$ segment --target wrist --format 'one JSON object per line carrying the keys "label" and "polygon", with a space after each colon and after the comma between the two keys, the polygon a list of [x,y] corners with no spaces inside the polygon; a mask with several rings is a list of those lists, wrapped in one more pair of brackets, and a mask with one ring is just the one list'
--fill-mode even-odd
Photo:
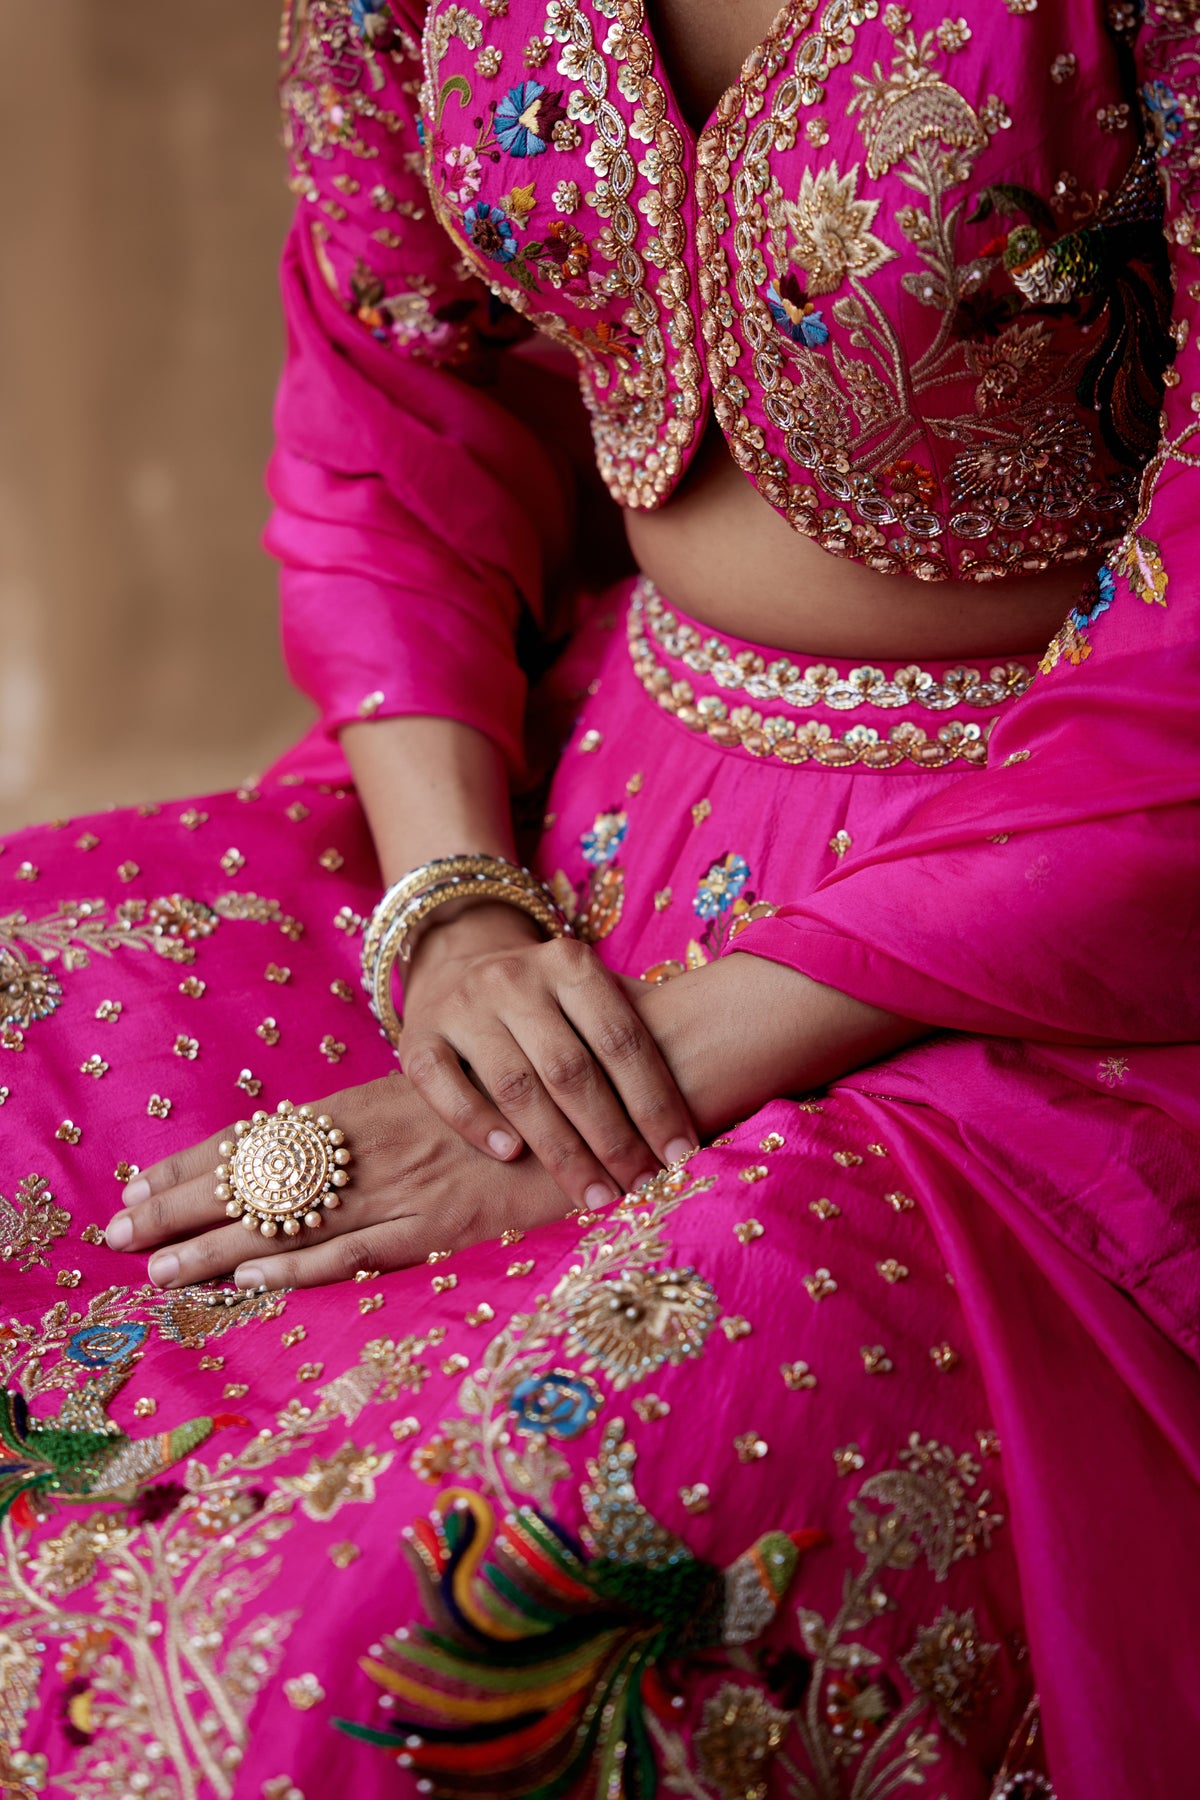
{"label": "wrist", "polygon": [[421,929],[404,977],[406,995],[410,996],[420,981],[446,964],[482,955],[526,948],[542,941],[543,935],[535,921],[516,907],[502,902],[469,899],[449,903],[434,913]]}

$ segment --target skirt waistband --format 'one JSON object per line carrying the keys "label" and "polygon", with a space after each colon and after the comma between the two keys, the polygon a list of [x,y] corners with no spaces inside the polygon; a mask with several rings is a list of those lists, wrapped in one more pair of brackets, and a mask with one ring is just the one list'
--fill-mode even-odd
{"label": "skirt waistband", "polygon": [[[632,588],[627,619],[629,646],[635,674],[652,699],[688,729],[703,732],[719,746],[796,765],[811,760],[828,767],[887,769],[905,766],[931,769],[957,764],[983,766],[988,733],[997,713],[1027,691],[1034,670],[1015,660],[999,661],[985,670],[958,664],[865,664],[842,671],[826,662],[802,663],[775,650],[718,634],[671,608],[647,576],[640,576]],[[851,713],[855,721],[843,730],[835,717]]]}

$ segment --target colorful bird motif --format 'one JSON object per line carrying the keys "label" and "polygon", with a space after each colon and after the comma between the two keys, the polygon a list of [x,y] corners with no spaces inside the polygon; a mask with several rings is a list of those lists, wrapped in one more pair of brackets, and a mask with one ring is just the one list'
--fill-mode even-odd
{"label": "colorful bird motif", "polygon": [[57,1415],[33,1420],[21,1392],[0,1390],[0,1518],[11,1513],[17,1525],[27,1530],[35,1523],[32,1501],[43,1496],[63,1503],[132,1498],[140,1485],[156,1477],[206,1441],[217,1430],[247,1421],[232,1413],[197,1417],[169,1431],[134,1440],[104,1416],[99,1388],[112,1389],[108,1381],[96,1380],[69,1396]]}
{"label": "colorful bird motif", "polygon": [[823,1531],[769,1531],[725,1569],[699,1559],[637,1501],[631,1478],[635,1453],[619,1419],[608,1424],[583,1494],[590,1554],[551,1521],[527,1506],[499,1520],[484,1495],[457,1488],[440,1494],[433,1514],[405,1533],[433,1627],[385,1640],[384,1654],[361,1665],[404,1709],[386,1730],[339,1720],[341,1730],[387,1749],[441,1800],[559,1800],[585,1781],[587,1793],[652,1800],[659,1784],[646,1712],[672,1717],[671,1695],[661,1670],[664,1663],[758,1638],[774,1617],[804,1551],[827,1540]]}
{"label": "colorful bird motif", "polygon": [[1163,199],[1152,146],[1144,146],[1114,194],[1083,226],[1052,238],[1058,226],[1051,209],[1032,191],[1015,185],[995,184],[982,191],[971,219],[976,223],[994,210],[1002,214],[1027,213],[1027,219],[984,245],[982,255],[999,255],[1007,275],[1024,299],[1038,307],[1077,307],[1084,322],[1100,324],[1097,341],[1082,370],[1077,389],[1079,400],[1096,410],[1099,426],[1112,453],[1125,464],[1141,468],[1157,443],[1164,374],[1175,356],[1171,327],[1172,292],[1162,227]]}

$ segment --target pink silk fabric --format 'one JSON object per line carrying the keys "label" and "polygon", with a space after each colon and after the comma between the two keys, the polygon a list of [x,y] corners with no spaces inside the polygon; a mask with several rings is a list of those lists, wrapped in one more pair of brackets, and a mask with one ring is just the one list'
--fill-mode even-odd
{"label": "pink silk fabric", "polygon": [[[28,1422],[7,1413],[0,1493],[26,1496],[4,1521],[5,1783],[22,1800],[54,1780],[92,1799],[313,1800],[352,1774],[359,1795],[413,1791],[416,1775],[333,1735],[330,1719],[387,1720],[355,1657],[428,1617],[396,1535],[456,1483],[514,1508],[529,1494],[568,1533],[585,1532],[617,1422],[635,1451],[639,1512],[725,1571],[767,1530],[824,1531],[748,1657],[673,1664],[659,1748],[705,1798],[745,1795],[783,1731],[823,1800],[850,1792],[905,1706],[930,1734],[929,1790],[968,1800],[1048,1791],[1007,1786],[1009,1737],[1036,1683],[1054,1794],[1072,1800],[1188,1792],[1200,1719],[1200,1369],[1200,1128],[1197,1037],[1198,539],[1195,466],[1197,13],[1191,4],[1115,8],[1129,86],[1096,3],[908,11],[927,56],[970,71],[975,119],[1033,58],[1073,58],[1082,85],[1026,115],[994,109],[980,170],[993,189],[1052,185],[1086,106],[1096,185],[1111,194],[1143,139],[1162,178],[1176,317],[1161,441],[1101,568],[1019,698],[945,715],[981,725],[982,761],[952,755],[929,708],[766,702],[659,646],[662,680],[638,671],[618,630],[628,592],[604,593],[581,524],[595,517],[568,388],[488,294],[479,258],[517,243],[533,160],[580,189],[605,177],[574,142],[531,155],[541,101],[507,122],[505,231],[460,152],[457,242],[422,172],[452,141],[419,138],[422,7],[310,0],[292,13],[286,66],[298,215],[283,261],[289,345],[270,477],[289,666],[322,710],[321,726],[252,794],[20,833],[0,855],[0,1224],[6,1261],[5,1381],[43,1422],[89,1405],[137,1444],[124,1485],[64,1500],[31,1485]],[[637,975],[754,953],[936,1028],[937,1035],[805,1104],[779,1097],[700,1154],[648,1223],[635,1206],[357,1286],[246,1304],[156,1296],[96,1239],[118,1193],[112,1170],[190,1145],[250,1107],[383,1075],[391,1062],[355,990],[356,937],[379,877],[336,738],[349,720],[434,712],[487,732],[523,781],[545,757],[526,741],[530,676],[584,617],[533,716],[561,716],[596,680],[555,774],[538,866],[562,882],[610,966]],[[940,439],[880,497],[832,463],[810,508],[801,441],[771,445],[746,341],[726,322],[712,408],[762,493],[829,548],[915,568],[902,528],[949,454]],[[670,406],[604,380],[621,314],[597,310],[582,360],[603,471],[660,504],[691,454],[697,349],[681,316],[659,365]],[[524,55],[565,58],[564,13],[509,1],[447,24],[460,77],[511,86]],[[907,186],[891,171],[848,193],[853,137],[822,146],[819,129],[791,148],[789,205],[838,151],[842,236],[870,264]],[[867,1507],[910,1533],[856,1661],[829,1662],[820,1634],[872,1541]],[[815,14],[841,114],[905,24],[896,10],[830,1]],[[636,8],[588,10],[614,115],[637,144],[637,100],[616,65]],[[859,329],[812,238],[794,329],[819,311],[839,352]],[[1060,488],[1067,521],[1034,546],[1049,559],[1102,545]],[[557,338],[578,319],[553,285],[520,307]],[[518,1369],[565,1406],[547,1426],[518,1394]],[[1042,308],[1060,345],[1070,338],[1051,253]],[[922,1539],[911,1497],[936,1493],[944,1533]],[[648,222],[659,188],[640,172],[623,203]],[[639,294],[671,299],[663,238]],[[771,1800],[804,1792],[781,1758],[767,1776]],[[529,1318],[544,1315],[544,1358],[519,1362]],[[752,212],[752,177],[730,165],[733,200]],[[475,1370],[506,1372],[482,1407]],[[727,320],[717,293],[692,323]],[[696,145],[677,179],[702,185]]]}

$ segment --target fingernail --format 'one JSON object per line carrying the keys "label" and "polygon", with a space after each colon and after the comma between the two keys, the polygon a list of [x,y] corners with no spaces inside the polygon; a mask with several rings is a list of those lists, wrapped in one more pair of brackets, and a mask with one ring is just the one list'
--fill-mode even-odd
{"label": "fingernail", "polygon": [[506,1159],[515,1153],[519,1145],[519,1140],[509,1133],[497,1129],[488,1134],[487,1144],[496,1156]]}
{"label": "fingernail", "polygon": [[588,1210],[595,1210],[609,1205],[616,1196],[614,1190],[608,1184],[598,1181],[590,1185],[585,1191],[584,1197]]}
{"label": "fingernail", "polygon": [[167,1251],[158,1253],[149,1260],[148,1271],[151,1280],[157,1287],[165,1287],[176,1278],[179,1272],[179,1258],[172,1252]]}
{"label": "fingernail", "polygon": [[127,1206],[141,1203],[150,1197],[151,1190],[148,1182],[145,1178],[139,1177],[126,1184],[122,1192],[122,1203]]}
{"label": "fingernail", "polygon": [[669,1143],[666,1147],[666,1161],[668,1165],[674,1164],[691,1154],[697,1146],[687,1138],[679,1137]]}
{"label": "fingernail", "polygon": [[109,1247],[118,1250],[125,1249],[130,1244],[133,1234],[133,1221],[127,1214],[120,1214],[110,1220],[105,1231],[106,1241]]}
{"label": "fingernail", "polygon": [[257,1288],[266,1284],[266,1270],[256,1265],[249,1265],[236,1269],[234,1276],[234,1282],[236,1287],[243,1290]]}

